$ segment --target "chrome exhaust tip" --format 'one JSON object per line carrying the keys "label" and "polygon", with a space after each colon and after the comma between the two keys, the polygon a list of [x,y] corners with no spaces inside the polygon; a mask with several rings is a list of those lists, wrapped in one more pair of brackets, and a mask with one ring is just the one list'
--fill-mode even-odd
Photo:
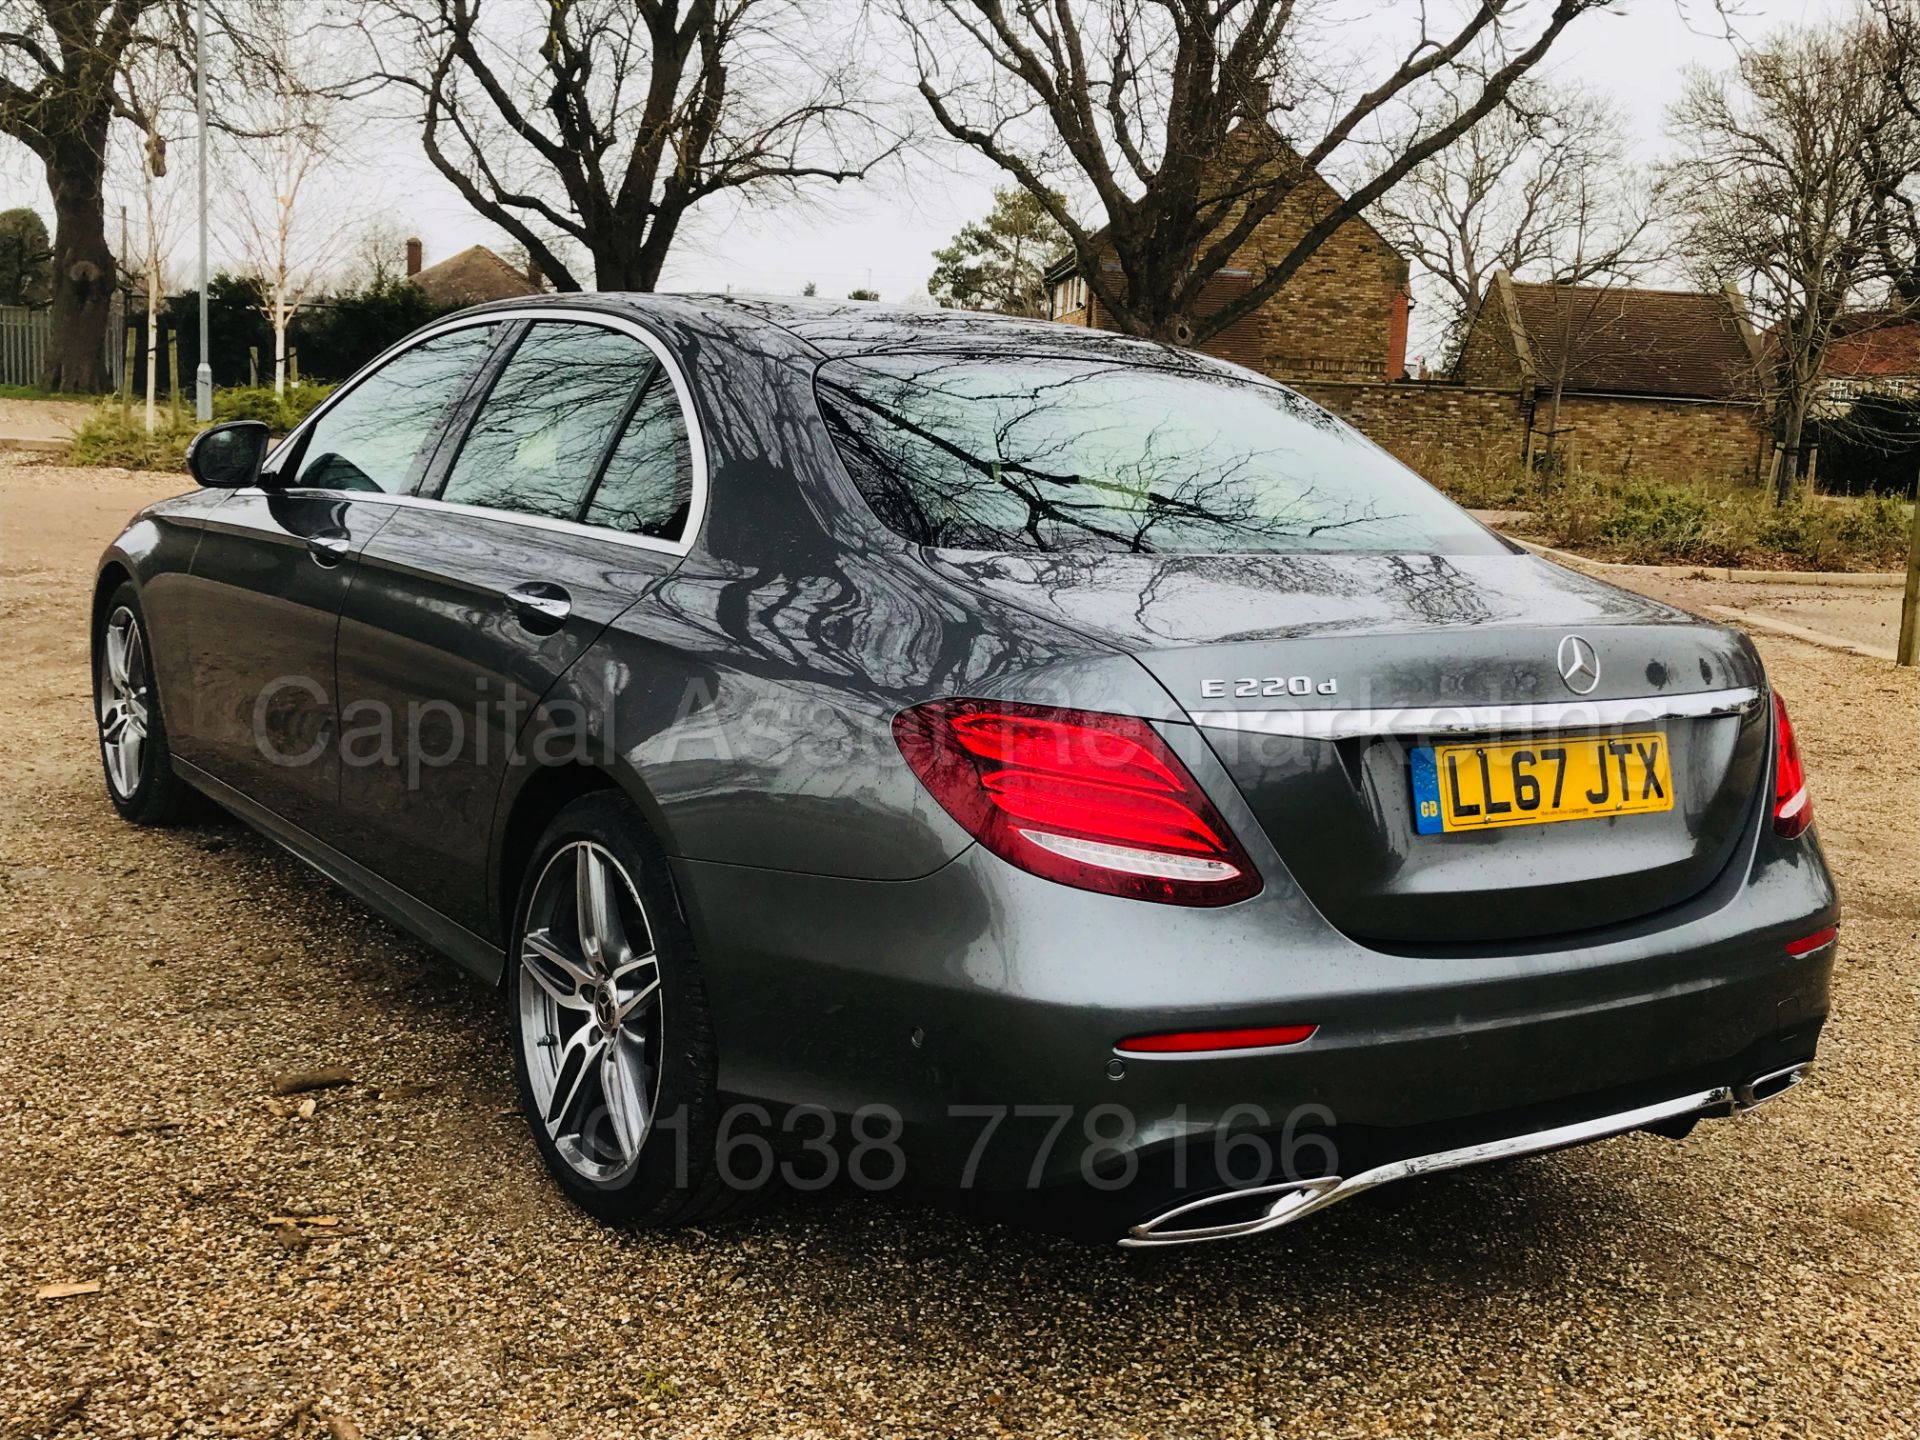
{"label": "chrome exhaust tip", "polygon": [[1745,1111],[1771,1100],[1802,1084],[1808,1077],[1814,1062],[1809,1060],[1786,1067],[1757,1075],[1735,1087],[1735,1101],[1737,1109]]}
{"label": "chrome exhaust tip", "polygon": [[[1159,1248],[1246,1237],[1269,1232],[1389,1182],[1495,1161],[1551,1151],[1705,1113],[1720,1114],[1751,1106],[1733,1089],[1718,1087],[1616,1114],[1386,1164],[1347,1178],[1331,1176],[1232,1190],[1184,1202],[1132,1227],[1118,1242],[1123,1248]],[[1798,1083],[1811,1061],[1787,1070],[1757,1077],[1740,1091],[1790,1077],[1760,1097],[1771,1098]],[[1237,1214],[1235,1219],[1222,1219],[1222,1212]],[[1203,1223],[1213,1211],[1214,1223]]]}

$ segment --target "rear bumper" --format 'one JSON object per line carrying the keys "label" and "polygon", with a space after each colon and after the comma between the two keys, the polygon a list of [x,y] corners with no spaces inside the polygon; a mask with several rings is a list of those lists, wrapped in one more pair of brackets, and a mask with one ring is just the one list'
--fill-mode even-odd
{"label": "rear bumper", "polygon": [[1804,1062],[1757,1076],[1736,1088],[1715,1087],[1589,1118],[1383,1162],[1349,1176],[1330,1174],[1227,1189],[1201,1198],[1183,1200],[1130,1226],[1118,1243],[1125,1248],[1163,1248],[1259,1235],[1289,1225],[1382,1185],[1451,1170],[1544,1153],[1644,1129],[1663,1130],[1690,1126],[1701,1117],[1731,1114],[1761,1105],[1803,1082],[1812,1064]]}
{"label": "rear bumper", "polygon": [[[1547,948],[1417,957],[1370,950],[1335,931],[1283,876],[1251,901],[1215,910],[1180,909],[1089,894],[1025,875],[975,847],[918,881],[869,882],[683,861],[675,865],[708,980],[727,1093],[773,1106],[824,1106],[842,1117],[875,1106],[900,1117],[899,1147],[909,1182],[1036,1198],[1035,1190],[1130,1225],[1183,1196],[1313,1174],[1354,1175],[1401,1159],[1594,1119],[1741,1083],[1811,1058],[1826,1013],[1833,946],[1795,958],[1786,945],[1836,920],[1836,898],[1814,843],[1777,843],[1763,833],[1710,891],[1666,914]],[[1116,1057],[1113,1044],[1125,1036],[1162,1029],[1317,1024],[1311,1040],[1279,1051],[1195,1059]]]}

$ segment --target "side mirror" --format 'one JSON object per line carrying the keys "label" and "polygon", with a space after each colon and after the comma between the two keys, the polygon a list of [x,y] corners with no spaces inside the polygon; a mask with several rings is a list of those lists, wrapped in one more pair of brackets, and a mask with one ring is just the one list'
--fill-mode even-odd
{"label": "side mirror", "polygon": [[200,485],[211,488],[240,488],[256,484],[267,452],[270,431],[265,424],[254,420],[241,420],[211,426],[196,435],[187,449],[186,458],[189,471]]}

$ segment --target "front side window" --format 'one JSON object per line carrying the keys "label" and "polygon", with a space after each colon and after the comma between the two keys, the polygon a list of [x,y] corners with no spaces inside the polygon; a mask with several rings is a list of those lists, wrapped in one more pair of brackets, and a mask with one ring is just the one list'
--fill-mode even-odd
{"label": "front side window", "polygon": [[664,372],[657,369],[638,401],[591,498],[585,517],[586,522],[658,539],[678,540],[684,529],[692,496],[690,438],[674,388]]}
{"label": "front side window", "polygon": [[494,326],[476,325],[445,332],[407,350],[355,385],[347,394],[321,414],[307,436],[296,471],[287,483],[295,487],[403,493],[414,485],[427,441],[433,436],[450,404],[460,395],[492,340]]}
{"label": "front side window", "polygon": [[1280,387],[1207,370],[1147,367],[1101,360],[896,353],[829,362],[816,375],[821,408],[850,476],[882,523],[909,540],[927,546],[991,552],[1083,550],[1210,554],[1263,552],[1506,553],[1497,541],[1419,477],[1322,409]]}
{"label": "front side window", "polygon": [[540,322],[532,324],[495,380],[449,474],[442,496],[447,501],[560,519],[578,519],[609,446],[654,364],[652,353],[632,336],[597,326],[565,322]]}

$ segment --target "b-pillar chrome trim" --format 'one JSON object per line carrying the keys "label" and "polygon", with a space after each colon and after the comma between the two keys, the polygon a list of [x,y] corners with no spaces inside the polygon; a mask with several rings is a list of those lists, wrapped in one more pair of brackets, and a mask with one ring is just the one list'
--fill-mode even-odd
{"label": "b-pillar chrome trim", "polygon": [[[1737,1087],[1718,1087],[1629,1110],[1553,1128],[1389,1163],[1348,1178],[1330,1176],[1227,1191],[1183,1203],[1134,1227],[1117,1243],[1124,1248],[1153,1248],[1248,1237],[1269,1232],[1387,1183],[1500,1160],[1547,1152],[1642,1129],[1655,1124],[1701,1114],[1731,1114],[1770,1099],[1804,1080],[1810,1062],[1753,1078]],[[1267,1197],[1272,1197],[1258,1216],[1227,1223],[1168,1228],[1174,1222],[1219,1206],[1241,1207]]]}

